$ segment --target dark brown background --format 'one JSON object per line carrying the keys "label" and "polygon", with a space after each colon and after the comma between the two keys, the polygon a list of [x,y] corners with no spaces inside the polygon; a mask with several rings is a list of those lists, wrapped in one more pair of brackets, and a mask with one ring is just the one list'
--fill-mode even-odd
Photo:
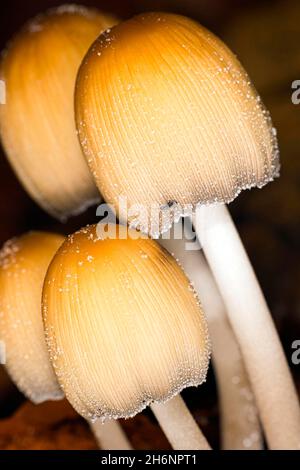
{"label": "dark brown background", "polygon": [[[300,366],[293,366],[290,361],[292,340],[300,339],[300,256],[299,248],[300,222],[300,150],[299,146],[300,106],[291,104],[291,81],[300,78],[300,2],[296,0],[261,1],[219,0],[100,0],[83,2],[112,12],[124,18],[141,11],[168,10],[194,17],[222,37],[237,54],[248,71],[271,113],[278,132],[281,152],[282,170],[281,178],[263,189],[244,192],[230,207],[271,308],[285,348],[289,362],[298,382],[300,375]],[[9,397],[0,392],[5,403],[0,409],[0,415],[12,416],[7,420],[0,422],[0,448],[68,448],[73,447],[89,448],[95,446],[83,423],[66,407],[47,405],[35,408],[28,404],[18,407],[22,398],[10,388]],[[27,196],[12,172],[1,150],[0,157],[0,243],[11,237],[31,229],[49,229],[68,233],[87,223],[96,221],[94,207],[82,216],[71,220],[64,226],[48,216]],[[218,407],[212,370],[206,384],[198,390],[190,390],[184,393],[186,399],[204,428],[213,445],[218,443]],[[0,49],[25,21],[37,13],[63,2],[47,0],[31,1],[3,0],[0,9]],[[126,424],[136,446],[141,448],[157,448],[167,446],[148,412],[142,416]]]}

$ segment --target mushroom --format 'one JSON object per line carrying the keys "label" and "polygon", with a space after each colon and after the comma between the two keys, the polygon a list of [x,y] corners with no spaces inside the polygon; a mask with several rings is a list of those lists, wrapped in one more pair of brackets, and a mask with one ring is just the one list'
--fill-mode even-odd
{"label": "mushroom", "polygon": [[[41,305],[42,288],[47,269],[52,258],[64,240],[64,236],[45,232],[30,232],[20,237],[10,240],[5,244],[0,253],[0,339],[4,342],[6,351],[6,362],[5,367],[13,381],[24,395],[36,404],[49,400],[61,400],[64,395],[58,383],[50,361],[46,345],[42,318]],[[96,423],[91,424],[91,428],[99,444],[110,449],[130,449],[129,442],[117,422],[108,427],[101,427]]]}
{"label": "mushroom", "polygon": [[45,210],[59,218],[63,218],[81,211],[100,198],[82,154],[76,134],[73,107],[73,99],[76,74],[83,56],[94,39],[104,30],[117,22],[115,18],[92,9],[66,4],[30,20],[9,44],[0,61],[0,79],[5,82],[6,92],[6,105],[0,107],[0,134],[7,156],[19,179],[29,193]]}
{"label": "mushroom", "polygon": [[[101,193],[108,203],[115,207],[121,220],[127,219],[127,208],[136,205],[147,209],[148,221],[152,219],[152,205],[160,207],[162,215],[170,212],[170,205],[175,205],[180,213],[185,211],[187,205],[195,210],[194,223],[198,236],[223,298],[234,330],[240,345],[268,443],[271,449],[300,448],[300,406],[288,365],[266,303],[250,263],[225,205],[234,199],[244,189],[266,184],[279,174],[279,157],[276,136],[269,116],[243,68],[229,49],[215,36],[197,23],[182,16],[160,13],[140,14],[116,26],[100,36],[90,48],[80,68],[77,80],[75,101],[76,119],[81,145]],[[140,224],[140,228],[155,236],[171,227],[169,217],[162,217],[158,231]],[[118,206],[120,196],[127,198],[127,205]]]}
{"label": "mushroom", "polygon": [[159,239],[159,243],[172,254],[192,283],[199,297],[207,317],[208,327],[212,345],[212,361],[215,372],[220,403],[221,431],[221,448],[225,450],[261,450],[263,446],[262,433],[257,410],[248,376],[235,335],[228,320],[226,309],[222,298],[208,265],[197,241],[193,241],[194,233],[189,219],[185,219],[184,226],[182,221],[175,223],[173,228]]}
{"label": "mushroom", "polygon": [[205,318],[188,280],[173,258],[152,239],[134,239],[137,234],[131,230],[125,239],[98,238],[96,226],[89,226],[68,237],[51,262],[45,279],[43,293],[43,314],[47,341],[51,359],[59,382],[68,399],[78,413],[90,420],[107,420],[132,417],[150,405],[155,415],[171,444],[175,449],[210,449],[207,442],[179,394],[184,387],[200,385],[205,379],[209,360],[209,343]]}

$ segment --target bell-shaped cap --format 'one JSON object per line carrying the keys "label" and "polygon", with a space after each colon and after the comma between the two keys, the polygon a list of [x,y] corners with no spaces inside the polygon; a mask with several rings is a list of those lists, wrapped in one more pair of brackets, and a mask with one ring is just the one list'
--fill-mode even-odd
{"label": "bell-shaped cap", "polygon": [[30,232],[20,237],[10,240],[3,247],[0,253],[0,339],[4,344],[6,359],[5,367],[17,387],[34,403],[40,403],[47,400],[54,400],[62,398],[63,394],[56,379],[49,357],[46,345],[42,317],[42,310],[41,301],[43,284],[47,269],[52,258],[65,239],[61,235],[39,232]]}
{"label": "bell-shaped cap", "polygon": [[74,116],[74,92],[76,76],[81,61],[91,44],[103,30],[116,23],[116,19],[93,10],[74,6],[62,6],[37,17],[30,21],[15,37],[9,44],[0,61],[0,79],[4,81],[6,103],[0,106],[0,136],[8,158],[21,182],[32,197],[46,210],[57,217],[63,218],[80,211],[100,197],[81,151],[76,132]]}
{"label": "bell-shaped cap", "polygon": [[43,312],[47,342],[57,377],[69,401],[80,414],[89,419],[131,417],[153,401],[165,401],[181,391],[185,387],[199,384],[205,380],[209,357],[209,345],[206,321],[196,296],[185,275],[174,259],[155,242],[149,239],[132,239],[130,231],[128,238],[100,239],[94,226],[89,226],[69,237],[57,253],[50,266],[45,281],[43,293]]}
{"label": "bell-shaped cap", "polygon": [[[81,66],[77,81],[75,102],[77,126],[82,147],[103,197],[118,209],[118,196],[126,196],[129,207],[135,204],[142,204],[150,210],[151,204],[159,204],[162,209],[173,203],[192,205],[231,201],[244,189],[264,185],[278,174],[279,167],[277,141],[269,115],[252,85],[247,74],[232,52],[215,36],[196,22],[182,16],[160,13],[150,13],[137,16],[116,26],[99,37],[90,49]],[[118,215],[124,219],[124,214],[121,208]]]}

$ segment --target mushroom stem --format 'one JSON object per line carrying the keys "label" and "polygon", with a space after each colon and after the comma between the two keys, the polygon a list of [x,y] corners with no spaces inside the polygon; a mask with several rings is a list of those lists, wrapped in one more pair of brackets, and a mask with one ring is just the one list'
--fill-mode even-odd
{"label": "mushroom stem", "polygon": [[[263,450],[263,440],[256,405],[243,360],[233,332],[227,320],[221,315],[217,318],[211,318],[208,314],[209,329],[212,339],[213,355],[212,360],[216,375],[220,404],[221,426],[221,447],[225,450]],[[207,303],[202,296],[204,305]],[[225,313],[223,309],[222,314]]]}
{"label": "mushroom stem", "polygon": [[97,421],[89,423],[92,432],[100,448],[104,450],[131,450],[133,449],[126,435],[118,421],[112,420],[102,423],[101,420],[97,420]]}
{"label": "mushroom stem", "polygon": [[168,237],[159,241],[178,261],[193,284],[202,304],[207,317],[209,331],[212,344],[212,358],[215,371],[220,402],[221,428],[221,447],[225,450],[261,450],[263,446],[260,426],[256,406],[245,367],[236,338],[227,317],[225,306],[209,267],[199,245],[197,250],[186,250],[187,238],[191,239],[192,228],[185,222],[183,238],[176,239]]}
{"label": "mushroom stem", "polygon": [[211,448],[180,395],[178,395],[164,403],[154,403],[150,406],[154,414],[171,445],[176,450],[211,450]]}
{"label": "mushroom stem", "polygon": [[225,303],[232,326],[240,345],[242,353],[252,386],[268,444],[270,449],[300,449],[300,409],[297,395],[285,356],[269,310],[245,250],[228,211],[225,205],[197,206],[194,218],[194,227]]}

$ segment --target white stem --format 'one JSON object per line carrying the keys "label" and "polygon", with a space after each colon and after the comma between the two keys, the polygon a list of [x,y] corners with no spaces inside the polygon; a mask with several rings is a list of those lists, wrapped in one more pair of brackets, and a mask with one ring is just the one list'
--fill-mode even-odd
{"label": "white stem", "polygon": [[199,206],[194,217],[194,225],[197,235],[216,280],[226,306],[230,321],[237,337],[249,376],[268,444],[270,449],[300,449],[300,409],[297,395],[286,359],[271,316],[255,275],[244,248],[227,209],[226,205],[212,205],[210,206]]}
{"label": "white stem", "polygon": [[209,450],[211,449],[208,443],[180,395],[176,396],[163,404],[154,403],[150,406],[153,412],[173,449],[178,450]]}
{"label": "white stem", "polygon": [[99,420],[89,423],[92,432],[100,448],[104,450],[132,450],[132,447],[127,437],[118,421],[112,420],[103,423]]}
{"label": "white stem", "polygon": [[[193,284],[202,304],[207,317],[212,346],[212,355],[218,388],[220,403],[222,448],[226,450],[259,450],[263,448],[261,430],[258,418],[256,406],[238,344],[228,320],[224,304],[217,287],[214,279],[199,245],[188,242],[192,236],[192,228],[188,220],[185,220],[183,236],[175,240],[170,231],[165,239],[159,240],[161,244],[176,258]],[[182,226],[181,221],[177,225],[181,231]],[[177,229],[175,226],[175,234]]]}

